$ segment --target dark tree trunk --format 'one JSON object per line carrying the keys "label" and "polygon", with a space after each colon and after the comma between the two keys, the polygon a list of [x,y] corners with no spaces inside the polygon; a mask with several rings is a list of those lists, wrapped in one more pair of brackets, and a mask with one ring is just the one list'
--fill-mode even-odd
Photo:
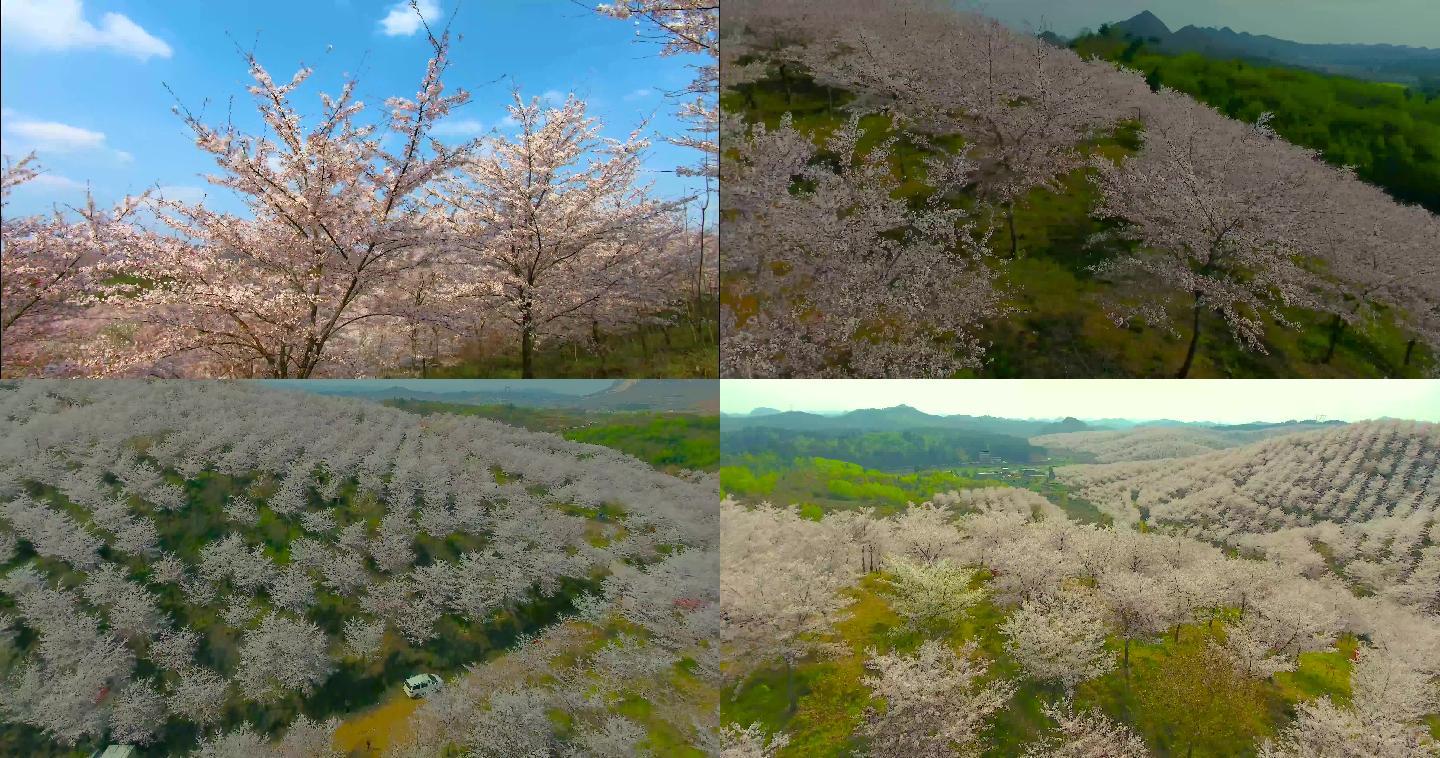
{"label": "dark tree trunk", "polygon": [[521,305],[521,325],[522,378],[534,378],[533,364],[534,328],[532,304],[527,294]]}
{"label": "dark tree trunk", "polygon": [[602,336],[598,328],[598,321],[592,319],[592,339],[596,347],[596,352],[600,362],[599,369],[602,377],[607,373],[606,362],[607,355]]}
{"label": "dark tree trunk", "polygon": [[1013,203],[1006,205],[1006,217],[1010,240],[1010,258],[1014,259],[1018,258],[1018,235],[1016,227]]}
{"label": "dark tree trunk", "polygon": [[1321,363],[1329,364],[1333,358],[1339,339],[1348,324],[1338,315],[1335,315],[1330,328],[1328,349]]}
{"label": "dark tree trunk", "polygon": [[531,327],[527,323],[522,329],[522,342],[521,346],[522,358],[522,378],[534,378],[533,361],[533,332]]}
{"label": "dark tree trunk", "polygon": [[1192,310],[1192,338],[1189,344],[1184,362],[1176,378],[1187,378],[1192,367],[1194,358],[1197,351],[1198,341],[1200,336],[1202,307],[1199,293],[1194,293],[1195,300]]}
{"label": "dark tree trunk", "polygon": [[1402,365],[1406,367],[1410,365],[1413,354],[1417,341],[1415,338],[1408,341],[1405,353],[1404,360]]}
{"label": "dark tree trunk", "polygon": [[786,682],[787,714],[793,715],[797,706],[797,698],[794,686],[794,676],[793,667],[787,657],[785,660]]}

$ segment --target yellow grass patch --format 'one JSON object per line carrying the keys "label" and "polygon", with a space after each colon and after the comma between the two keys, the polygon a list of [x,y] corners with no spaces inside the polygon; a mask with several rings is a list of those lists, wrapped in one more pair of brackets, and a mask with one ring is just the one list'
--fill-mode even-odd
{"label": "yellow grass patch", "polygon": [[347,755],[374,756],[381,755],[385,748],[407,735],[409,731],[408,719],[420,703],[420,699],[413,699],[398,693],[389,700],[376,707],[352,717],[341,724],[334,736],[334,747]]}

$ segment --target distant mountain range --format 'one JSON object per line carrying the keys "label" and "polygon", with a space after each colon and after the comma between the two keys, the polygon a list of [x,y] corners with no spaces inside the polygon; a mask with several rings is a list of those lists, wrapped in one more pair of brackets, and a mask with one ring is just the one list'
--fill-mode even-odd
{"label": "distant mountain range", "polygon": [[1301,424],[1312,426],[1338,425],[1346,422],[1299,420],[1280,422],[1255,422],[1235,425],[1167,420],[1103,419],[1085,421],[1071,416],[1059,421],[1042,419],[1014,419],[989,416],[943,415],[930,414],[904,404],[887,408],[855,410],[839,414],[827,415],[797,411],[778,411],[772,408],[760,408],[743,415],[724,414],[721,419],[722,431],[759,428],[781,429],[795,431],[899,431],[911,429],[951,429],[1027,438],[1047,434],[1124,429],[1143,426],[1201,427],[1225,431],[1248,431]]}
{"label": "distant mountain range", "polygon": [[1284,65],[1368,80],[1392,82],[1408,85],[1440,85],[1440,49],[1381,44],[1314,44],[1300,43],[1269,36],[1237,32],[1228,27],[1219,28],[1188,26],[1173,31],[1153,13],[1146,11],[1124,21],[1108,25],[1107,32],[1112,35],[1127,36],[1146,41],[1156,49],[1166,53],[1199,53],[1208,57],[1241,59],[1253,62]]}
{"label": "distant mountain range", "polygon": [[436,392],[374,382],[372,386],[341,385],[337,386],[306,385],[306,391],[378,402],[401,399],[473,405],[504,404],[532,407],[547,407],[602,411],[678,411],[708,413],[718,413],[717,382],[704,380],[618,380],[608,388],[586,395],[571,395],[543,389],[518,388],[512,385],[491,390],[482,389]]}
{"label": "distant mountain range", "polygon": [[960,430],[1025,438],[1032,436],[1069,431],[1085,431],[1094,428],[1074,418],[1062,421],[1009,419],[989,416],[975,416],[957,415],[947,416],[928,414],[906,404],[887,408],[855,410],[835,415],[823,415],[798,411],[782,412],[767,408],[760,414],[721,416],[722,431],[756,428],[769,428],[796,431],[899,431],[913,429],[937,429]]}

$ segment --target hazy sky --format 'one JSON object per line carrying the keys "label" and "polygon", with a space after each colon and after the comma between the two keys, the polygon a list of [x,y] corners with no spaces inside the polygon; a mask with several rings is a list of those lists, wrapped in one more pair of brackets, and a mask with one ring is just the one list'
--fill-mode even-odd
{"label": "hazy sky", "polygon": [[1051,30],[1070,37],[1083,27],[1098,28],[1099,24],[1124,20],[1148,9],[1173,30],[1189,25],[1216,27],[1228,26],[1237,31],[1262,34],[1308,43],[1386,43],[1425,47],[1440,47],[1440,0],[961,0],[1009,24],[1036,31]]}
{"label": "hazy sky", "polygon": [[1089,419],[1112,418],[1239,423],[1323,418],[1349,421],[1388,417],[1440,422],[1440,380],[1219,380],[728,380],[722,382],[721,409],[723,413],[746,413],[756,407],[817,412],[889,407],[904,404],[932,414],[1040,418],[1076,417]]}

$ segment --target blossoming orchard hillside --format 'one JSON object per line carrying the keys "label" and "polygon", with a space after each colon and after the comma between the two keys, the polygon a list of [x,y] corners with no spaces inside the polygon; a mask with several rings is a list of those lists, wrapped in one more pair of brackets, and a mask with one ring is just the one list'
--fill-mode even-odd
{"label": "blossoming orchard hillside", "polygon": [[[910,0],[894,3],[735,0],[726,9],[723,32],[722,289],[722,375],[735,377],[926,376],[1052,377],[1425,376],[1435,371],[1440,284],[1434,253],[1440,220],[1431,210],[1395,199],[1321,147],[1288,141],[1272,126],[1277,114],[1212,106],[1126,65],[1146,43],[1136,36],[1126,58],[1088,39],[1066,48],[1054,35],[1032,36],[950,3]],[[1422,104],[1393,117],[1406,134],[1440,134],[1440,112]],[[1225,60],[1200,59],[1218,73],[1202,83],[1209,102],[1226,96]],[[1382,103],[1387,85],[1334,79],[1334,88],[1367,89]],[[1440,147],[1422,142],[1409,151],[1417,167]],[[1407,176],[1402,150],[1386,163],[1387,176]],[[1288,134],[1304,112],[1279,113]]]}
{"label": "blossoming orchard hillside", "polygon": [[[648,87],[635,97],[657,97],[647,116],[601,116],[579,82],[542,93],[523,91],[524,71],[546,61],[505,60],[505,71],[455,66],[457,48],[485,49],[486,39],[460,41],[467,14],[508,13],[506,8],[449,9],[433,1],[395,4],[383,31],[428,40],[430,55],[403,91],[382,97],[362,74],[350,74],[334,58],[281,77],[261,62],[262,43],[237,48],[249,81],[244,94],[170,87],[175,115],[208,163],[205,188],[132,190],[113,210],[92,199],[41,214],[16,211],[16,197],[57,186],[46,166],[64,154],[43,141],[4,167],[3,280],[0,302],[4,376],[320,377],[325,376],[709,376],[715,374],[717,251],[710,205],[713,152],[713,36],[716,8],[683,10],[684,24],[669,24],[671,11],[605,5],[590,13],[562,3],[556,9],[611,34],[627,30],[615,17],[649,25],[662,46],[624,44],[638,73],[665,80],[693,65],[702,70],[693,87],[670,104]],[[657,147],[682,149],[681,166],[656,165]],[[502,111],[488,127],[468,114],[502,104]],[[485,17],[479,27],[494,35],[503,26]]]}
{"label": "blossoming orchard hillside", "polygon": [[1440,725],[1440,625],[1434,615],[1381,596],[1357,594],[1330,578],[1307,575],[1286,563],[1233,556],[1191,537],[1081,524],[1056,516],[921,503],[887,519],[855,510],[805,517],[796,509],[727,500],[722,505],[721,583],[726,739],[737,754],[775,756],[883,754],[1033,756],[1263,755],[1270,756],[1360,755],[1414,758],[1433,754]]}
{"label": "blossoming orchard hillside", "polygon": [[1121,523],[1138,523],[1256,552],[1310,576],[1334,575],[1361,591],[1381,595],[1425,613],[1440,613],[1440,425],[1403,420],[1346,425],[1335,429],[1288,435],[1241,447],[1178,458],[1057,468],[1058,479]]}
{"label": "blossoming orchard hillside", "polygon": [[[1437,530],[1440,382],[1405,382],[1364,393],[1347,382],[976,381],[894,380],[725,381],[721,441],[721,720],[726,740],[737,754],[770,756],[1209,756],[1421,758],[1440,751],[1440,534]],[[906,406],[870,408],[877,397],[904,397]]]}
{"label": "blossoming orchard hillside", "polygon": [[1146,426],[1118,431],[1087,431],[1049,434],[1030,438],[1030,443],[1049,449],[1086,454],[1094,457],[1094,463],[1108,463],[1175,458],[1235,447],[1272,437],[1315,428],[1311,422],[1268,425],[1254,429],[1225,429],[1186,427]]}
{"label": "blossoming orchard hillside", "polygon": [[405,702],[398,685],[420,671],[446,681],[390,736],[391,748],[417,755],[514,753],[600,755],[665,754],[713,743],[718,624],[716,479],[703,471],[664,472],[613,449],[470,416],[413,413],[375,403],[227,382],[32,381],[0,385],[0,714],[0,742],[7,754],[40,755],[129,743],[165,754],[342,756],[343,719],[383,701]]}

